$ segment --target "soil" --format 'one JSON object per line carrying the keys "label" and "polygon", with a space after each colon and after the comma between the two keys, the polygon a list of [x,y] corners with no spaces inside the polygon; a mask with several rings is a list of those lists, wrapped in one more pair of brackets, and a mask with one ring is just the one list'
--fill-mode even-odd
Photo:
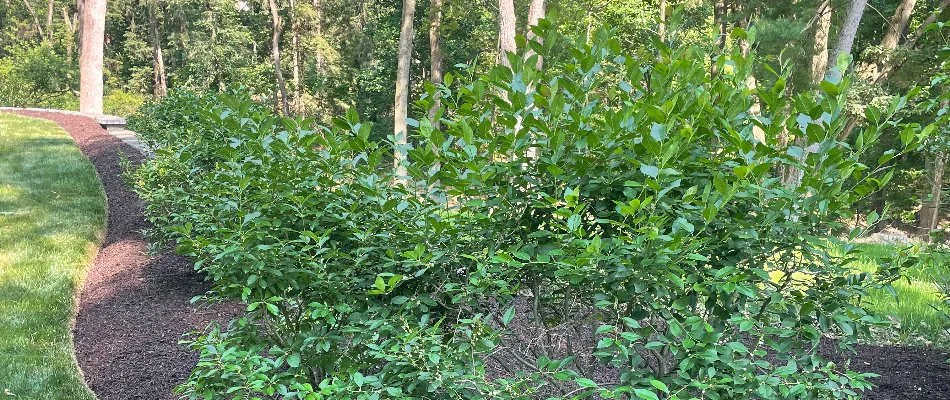
{"label": "soil", "polygon": [[857,354],[839,352],[831,342],[822,342],[821,354],[840,363],[850,358],[851,369],[863,372],[874,373],[881,376],[870,379],[876,386],[872,391],[864,393],[863,399],[876,400],[950,400],[950,366],[947,362],[950,358],[950,351],[928,348],[888,346],[860,345],[856,346]]}
{"label": "soil", "polygon": [[[52,120],[65,128],[97,170],[107,197],[107,234],[79,295],[77,316],[73,333],[77,359],[87,383],[100,400],[146,399],[151,400],[174,399],[173,388],[185,380],[197,360],[197,355],[178,343],[183,334],[202,329],[212,323],[224,323],[241,312],[235,304],[210,306],[190,303],[191,298],[206,292],[209,286],[188,260],[168,252],[149,256],[147,242],[141,232],[150,226],[143,216],[141,199],[124,184],[120,161],[123,157],[135,164],[142,162],[141,154],[110,135],[95,122],[83,117],[53,113],[20,111],[19,114]],[[862,398],[876,400],[950,400],[950,353],[936,349],[886,346],[858,345],[856,354],[838,352],[829,341],[820,349],[823,355],[840,363],[850,358],[852,369],[881,375],[871,381],[878,386]]]}
{"label": "soil", "polygon": [[210,286],[199,273],[194,271],[191,262],[170,252],[149,255],[147,241],[141,233],[151,225],[143,217],[141,200],[123,181],[121,159],[126,159],[134,165],[143,161],[140,153],[109,134],[91,119],[64,114],[22,111],[18,114],[53,120],[66,130],[95,167],[107,197],[107,232],[78,298],[77,314],[73,331],[76,358],[88,385],[100,400],[118,400],[141,399],[153,400],[176,399],[171,390],[186,379],[197,361],[197,354],[178,343],[183,334],[202,329],[214,322],[224,324],[239,312],[235,305],[210,306],[191,303],[191,299],[206,292]]}

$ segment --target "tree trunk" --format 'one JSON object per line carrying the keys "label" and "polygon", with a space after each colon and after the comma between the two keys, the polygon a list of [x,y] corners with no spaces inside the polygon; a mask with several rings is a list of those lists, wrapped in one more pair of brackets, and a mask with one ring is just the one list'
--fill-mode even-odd
{"label": "tree trunk", "polygon": [[942,197],[944,175],[947,159],[947,154],[941,153],[933,155],[927,155],[925,162],[925,170],[929,172],[928,180],[930,181],[930,191],[922,201],[921,209],[919,215],[920,229],[921,233],[927,233],[938,228],[940,217],[940,208]]}
{"label": "tree trunk", "polygon": [[714,7],[714,25],[718,32],[717,35],[716,45],[718,52],[711,54],[710,63],[710,76],[714,77],[718,74],[717,59],[719,55],[725,47],[728,32],[727,19],[728,8],[725,0],[717,0]]}
{"label": "tree trunk", "polygon": [[889,21],[883,38],[880,45],[885,53],[885,58],[870,61],[862,63],[859,73],[869,82],[875,82],[880,75],[880,71],[884,68],[887,59],[892,51],[896,49],[905,30],[906,30],[917,0],[902,0]]}
{"label": "tree trunk", "polygon": [[66,31],[65,43],[67,60],[72,61],[74,52],[76,28],[77,30],[77,24],[74,20],[70,18],[67,6],[62,8],[62,13],[64,24]]}
{"label": "tree trunk", "polygon": [[829,60],[830,66],[828,72],[828,76],[831,81],[839,81],[843,75],[844,71],[838,68],[838,59],[843,56],[850,56],[857,31],[867,5],[868,0],[852,0],[847,15],[846,20],[839,34],[836,46]]}
{"label": "tree trunk", "polygon": [[[442,0],[431,0],[429,13],[430,25],[429,33],[430,55],[430,79],[432,83],[439,87],[443,82],[443,54],[441,48],[441,42]],[[441,101],[437,92],[434,99],[432,107],[430,108],[429,115],[433,127],[437,129],[441,126],[437,118],[438,111],[441,107]]]}
{"label": "tree trunk", "polygon": [[397,179],[405,182],[408,176],[406,165],[407,161],[408,130],[407,120],[408,116],[408,105],[409,85],[414,28],[413,24],[416,5],[416,0],[403,0],[402,20],[399,41],[397,71],[395,93],[394,132],[395,143],[394,156],[394,163]]}
{"label": "tree trunk", "polygon": [[302,93],[301,85],[302,79],[302,60],[299,43],[300,41],[300,24],[298,20],[297,6],[295,0],[290,0],[291,23],[292,37],[293,68],[292,72],[294,84],[293,93],[294,112],[298,114],[302,113],[301,93]]}
{"label": "tree trunk", "polygon": [[[540,42],[544,39],[538,37],[532,30],[532,27],[537,26],[540,20],[544,18],[546,13],[544,0],[531,0],[528,16],[528,20],[527,39],[530,41],[536,41]],[[539,71],[543,66],[543,59],[539,56],[536,63],[536,67]],[[526,53],[526,58],[530,57],[535,54],[534,51],[529,48]]]}
{"label": "tree trunk", "polygon": [[167,93],[167,78],[160,38],[158,20],[158,9],[157,0],[148,0],[149,35],[152,42],[153,58],[153,92],[156,97],[164,97]]}
{"label": "tree trunk", "polygon": [[82,25],[80,63],[80,111],[86,113],[101,114],[103,110],[103,64],[105,21],[107,3],[106,0],[84,0],[82,10]]}
{"label": "tree trunk", "polygon": [[510,67],[511,65],[507,57],[508,53],[514,53],[517,52],[515,40],[516,18],[513,0],[499,0],[498,4],[499,8],[499,64]]}
{"label": "tree trunk", "polygon": [[[757,89],[757,80],[755,76],[753,67],[750,64],[746,82],[747,87],[753,94]],[[753,100],[748,113],[753,116],[761,116],[761,105],[758,96],[753,96]],[[766,143],[765,131],[757,125],[753,125],[752,130],[754,139],[760,143]],[[742,53],[745,58],[751,57],[751,44],[748,40],[742,39],[739,44]],[[748,30],[750,25],[748,22],[744,28]]]}
{"label": "tree trunk", "polygon": [[31,17],[34,23],[34,25],[38,33],[38,35],[41,40],[45,38],[46,36],[43,26],[42,26],[38,17],[34,9],[28,0],[21,0],[25,6],[28,13]]}
{"label": "tree trunk", "polygon": [[828,57],[828,48],[829,36],[833,11],[833,7],[830,0],[826,0],[821,3],[818,10],[813,47],[811,67],[811,83],[817,86],[821,83],[827,73]]}
{"label": "tree trunk", "polygon": [[284,115],[290,115],[286,86],[281,67],[280,42],[282,31],[282,23],[278,7],[276,0],[268,0],[272,21],[272,58],[278,89],[279,97],[278,102]]}
{"label": "tree trunk", "polygon": [[[950,4],[950,0],[942,0],[940,3],[927,19],[925,19],[912,35],[909,35],[908,40],[904,43],[903,47],[907,49],[913,49],[916,45],[917,41],[922,37],[925,32],[925,28],[936,21],[939,16]],[[905,60],[905,58],[899,59],[893,56],[879,71],[875,83],[881,82],[887,78],[889,74]]]}
{"label": "tree trunk", "polygon": [[666,22],[667,16],[666,14],[667,0],[660,0],[658,8],[659,8],[659,20],[657,32],[660,41],[666,41]]}
{"label": "tree trunk", "polygon": [[54,8],[55,4],[54,0],[48,0],[47,9],[47,17],[46,24],[47,38],[52,41],[54,34],[54,28],[53,24],[54,14]]}
{"label": "tree trunk", "polygon": [[[317,37],[322,39],[323,31],[323,13],[322,0],[311,0],[316,14],[315,20]],[[317,49],[316,54],[317,73],[323,75],[324,65],[324,57],[321,49]]]}

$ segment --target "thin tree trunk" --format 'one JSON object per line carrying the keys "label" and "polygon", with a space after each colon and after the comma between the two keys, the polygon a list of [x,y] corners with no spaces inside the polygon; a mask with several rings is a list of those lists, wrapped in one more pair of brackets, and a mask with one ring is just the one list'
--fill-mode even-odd
{"label": "thin tree trunk", "polygon": [[54,0],[48,0],[47,15],[46,25],[47,37],[50,40],[52,40],[54,35],[54,28],[53,24],[54,14],[54,8],[55,4]]}
{"label": "thin tree trunk", "polygon": [[65,43],[67,60],[72,61],[74,52],[76,28],[77,23],[69,17],[68,8],[64,6],[62,9],[62,13],[64,24],[66,31]]}
{"label": "thin tree trunk", "polygon": [[830,0],[825,0],[819,7],[814,39],[813,46],[811,68],[811,84],[816,85],[821,83],[827,73],[828,57],[828,46],[833,8]]}
{"label": "thin tree trunk", "polygon": [[26,8],[34,23],[34,25],[37,30],[39,38],[42,39],[46,37],[46,34],[34,9],[28,0],[22,0],[22,1]]}
{"label": "thin tree trunk", "polygon": [[941,153],[942,154],[927,155],[925,162],[925,170],[929,172],[930,190],[926,197],[922,199],[922,204],[919,216],[919,220],[921,233],[927,233],[938,228],[940,217],[940,207],[942,199],[943,185],[944,176],[947,159],[947,154]]}
{"label": "thin tree trunk", "polygon": [[719,55],[725,47],[728,32],[727,19],[728,8],[725,0],[717,0],[714,6],[714,25],[718,31],[717,36],[716,45],[718,52],[711,55],[710,64],[710,76],[714,77],[718,74],[717,59]]}
{"label": "thin tree trunk", "polygon": [[[443,82],[443,54],[441,48],[442,0],[431,0],[429,13],[430,25],[429,33],[430,55],[430,79],[432,83],[439,87]],[[429,117],[434,128],[438,129],[440,126],[440,122],[437,118],[438,111],[441,107],[441,100],[437,92],[429,112]]]}
{"label": "thin tree trunk", "polygon": [[282,23],[278,7],[276,0],[268,0],[272,21],[272,59],[276,77],[279,95],[279,100],[280,108],[284,115],[290,115],[286,86],[281,67],[280,42],[282,31]]}
{"label": "thin tree trunk", "polygon": [[294,85],[293,92],[293,100],[295,113],[302,113],[301,93],[302,93],[301,85],[302,79],[302,59],[299,46],[300,38],[300,24],[298,20],[298,14],[296,8],[296,4],[295,0],[290,0],[292,40],[293,69],[292,72]]}
{"label": "thin tree trunk", "polygon": [[[546,13],[544,0],[532,0],[529,7],[528,20],[527,39],[530,41],[536,41],[540,42],[544,39],[539,37],[532,31],[532,27],[537,26],[540,20],[544,18]],[[543,59],[539,55],[535,66],[539,71],[543,66]],[[526,53],[526,58],[530,57],[535,54],[534,51],[529,48]]]}
{"label": "thin tree trunk", "polygon": [[399,41],[397,70],[395,94],[394,131],[395,144],[394,155],[394,163],[397,179],[406,182],[408,173],[406,166],[407,161],[408,130],[407,120],[408,116],[409,85],[414,29],[413,23],[416,5],[416,0],[403,0],[402,20]]}
{"label": "thin tree trunk", "polygon": [[[316,27],[316,36],[322,40],[323,32],[323,13],[322,0],[312,0],[312,4],[315,10],[316,15],[315,19]],[[324,68],[324,62],[323,49],[317,49],[316,56],[317,72],[322,75]]]}
{"label": "thin tree trunk", "polygon": [[82,10],[82,44],[80,56],[80,111],[86,113],[99,114],[103,113],[103,64],[105,21],[107,3],[106,0],[84,0]]}
{"label": "thin tree trunk", "polygon": [[[751,65],[750,65],[746,81],[747,88],[753,93],[757,91],[757,80],[754,73],[755,72]],[[753,116],[761,116],[761,105],[758,96],[753,96],[753,100],[748,113]],[[753,125],[752,129],[753,137],[760,143],[766,143],[765,131],[757,125]],[[751,57],[751,43],[747,40],[743,39],[739,43],[742,54],[746,58]],[[747,23],[744,29],[748,29],[751,24]]]}
{"label": "thin tree trunk", "polygon": [[659,0],[659,20],[657,32],[660,41],[666,41],[666,21],[667,17],[666,14],[667,0]]}
{"label": "thin tree trunk", "polygon": [[830,65],[828,75],[831,81],[839,81],[843,75],[844,71],[838,68],[838,59],[843,56],[850,56],[852,52],[853,44],[862,18],[867,5],[868,0],[852,0],[847,15],[846,20],[840,32],[835,49],[832,53],[829,61]]}
{"label": "thin tree trunk", "polygon": [[161,46],[161,37],[159,33],[158,18],[158,9],[157,0],[148,0],[149,30],[150,38],[152,42],[153,58],[153,92],[156,97],[164,97],[167,93],[167,76],[165,68],[163,53]]}
{"label": "thin tree trunk", "polygon": [[513,0],[499,0],[498,4],[499,8],[499,64],[510,67],[511,65],[507,57],[508,53],[514,53],[517,52],[515,40],[516,18]]}

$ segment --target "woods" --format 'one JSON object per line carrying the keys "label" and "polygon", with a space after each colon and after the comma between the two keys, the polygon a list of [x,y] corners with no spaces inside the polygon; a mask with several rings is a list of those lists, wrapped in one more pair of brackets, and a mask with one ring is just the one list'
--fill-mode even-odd
{"label": "woods", "polygon": [[[926,86],[938,70],[931,56],[945,47],[942,24],[949,0],[810,0],[780,5],[768,2],[694,1],[527,1],[503,0],[467,4],[446,0],[393,2],[377,0],[227,1],[112,0],[107,11],[102,0],[83,1],[89,12],[65,0],[22,0],[0,4],[0,61],[5,89],[0,89],[0,103],[11,105],[70,106],[91,112],[132,110],[150,97],[161,98],[171,89],[210,90],[245,87],[285,115],[315,116],[323,121],[351,106],[384,131],[393,132],[398,147],[405,147],[406,121],[437,113],[438,100],[426,113],[411,106],[425,91],[425,81],[440,85],[445,74],[460,73],[465,67],[484,73],[496,62],[509,67],[508,53],[517,53],[516,37],[537,40],[531,28],[552,9],[552,23],[563,30],[589,34],[596,26],[610,25],[624,45],[639,52],[650,48],[645,31],[670,41],[701,44],[707,36],[710,72],[718,74],[717,54],[724,51],[735,28],[755,34],[754,44],[740,44],[748,56],[766,60],[771,67],[792,66],[785,93],[790,94],[816,89],[827,76],[833,82],[848,74],[855,81],[846,107],[850,122],[840,134],[851,141],[853,130],[864,123],[863,109],[918,86]],[[936,208],[939,221],[947,208],[931,200],[944,191],[944,177],[926,166],[938,166],[946,154],[937,149],[902,158],[893,190],[886,190],[883,202],[893,207],[887,223],[922,231],[931,231],[929,214]],[[762,69],[750,72],[748,87],[770,86],[778,77]],[[101,77],[95,61],[102,47],[105,72]],[[839,60],[853,60],[847,70],[839,70]],[[907,118],[927,119],[923,114],[907,114]],[[912,178],[921,173],[932,178],[925,181]],[[521,57],[530,57],[534,50],[526,47]],[[394,157],[397,163],[405,156],[398,150]]]}

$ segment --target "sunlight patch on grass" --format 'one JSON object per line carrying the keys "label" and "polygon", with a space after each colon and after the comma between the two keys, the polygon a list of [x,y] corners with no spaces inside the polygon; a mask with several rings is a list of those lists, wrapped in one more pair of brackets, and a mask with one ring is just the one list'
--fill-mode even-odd
{"label": "sunlight patch on grass", "polygon": [[74,360],[70,330],[74,309],[74,298],[104,230],[104,194],[91,164],[82,155],[65,132],[52,122],[0,113],[0,361],[0,394],[7,390],[18,399],[65,399],[90,400],[94,397],[85,386]]}

